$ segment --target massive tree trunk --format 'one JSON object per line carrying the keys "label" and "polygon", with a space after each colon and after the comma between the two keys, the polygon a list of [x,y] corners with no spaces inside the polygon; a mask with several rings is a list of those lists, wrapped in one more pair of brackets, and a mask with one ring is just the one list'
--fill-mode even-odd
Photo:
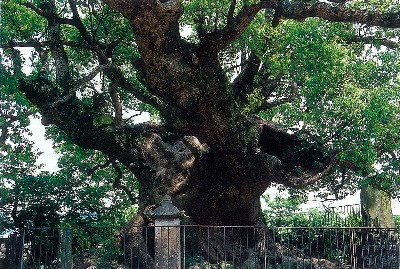
{"label": "massive tree trunk", "polygon": [[371,227],[394,228],[395,226],[392,210],[391,196],[386,192],[375,188],[371,186],[367,186],[362,188],[360,193],[361,209],[362,216],[363,222],[366,227]]}

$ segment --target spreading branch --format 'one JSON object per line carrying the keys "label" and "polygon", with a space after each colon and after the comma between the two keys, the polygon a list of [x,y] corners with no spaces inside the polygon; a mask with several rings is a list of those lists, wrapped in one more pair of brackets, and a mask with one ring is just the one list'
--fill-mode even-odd
{"label": "spreading branch", "polygon": [[230,4],[229,10],[228,11],[227,20],[227,24],[229,24],[233,23],[234,19],[234,14],[237,2],[236,0],[232,0]]}
{"label": "spreading branch", "polygon": [[281,11],[281,16],[288,19],[302,20],[311,17],[317,17],[334,22],[347,22],[360,23],[369,26],[379,26],[389,28],[400,28],[400,12],[392,12],[384,13],[377,11],[371,11],[352,9],[348,7],[344,1],[330,1],[332,2],[336,2],[336,4],[332,4],[328,2],[320,2],[318,1],[314,3],[310,1],[278,1],[277,6]]}
{"label": "spreading branch", "polygon": [[395,49],[399,48],[399,43],[393,40],[392,40],[385,38],[378,38],[370,36],[356,36],[346,40],[346,41],[350,43],[356,43],[361,42],[367,44],[373,44],[382,45],[386,47],[391,49]]}
{"label": "spreading branch", "polygon": [[291,95],[288,97],[281,98],[273,101],[267,101],[261,105],[258,109],[258,112],[271,109],[280,105],[287,103],[293,102],[297,98],[298,94],[298,87],[297,83],[293,82],[291,85]]}
{"label": "spreading branch", "polygon": [[28,1],[20,3],[19,4],[24,6],[30,9],[36,13],[40,16],[44,17],[45,19],[54,21],[55,23],[62,24],[68,24],[72,25],[72,20],[67,18],[62,18],[58,16],[55,12],[55,6],[50,2],[52,1],[44,2],[43,2],[41,7],[39,7],[32,3]]}
{"label": "spreading branch", "polygon": [[249,58],[246,62],[241,72],[236,78],[233,83],[233,92],[235,96],[239,97],[239,99],[243,100],[246,98],[248,91],[249,86],[252,84],[255,76],[258,72],[261,64],[261,60],[256,54],[252,52],[249,57]]}
{"label": "spreading branch", "polygon": [[122,123],[122,106],[117,90],[119,85],[118,81],[113,81],[111,84],[110,82],[109,91],[114,109],[114,123],[115,127],[120,128]]}
{"label": "spreading branch", "polygon": [[329,173],[336,161],[336,154],[325,154],[324,148],[320,145],[300,138],[298,135],[290,133],[271,122],[258,118],[259,124],[261,127],[261,132],[259,138],[259,148],[264,155],[271,156],[267,159],[275,158],[280,171],[279,181],[284,182],[287,186],[298,187],[309,185],[316,182],[321,178]]}
{"label": "spreading branch", "polygon": [[159,109],[164,107],[165,105],[163,101],[159,98],[153,95],[130,82],[129,80],[125,78],[121,70],[118,68],[114,66],[108,66],[105,71],[105,73],[110,80],[114,81],[118,81],[119,86],[124,89],[131,93],[139,100],[149,104]]}
{"label": "spreading branch", "polygon": [[[228,46],[234,41],[241,36],[258,12],[263,9],[272,9],[275,11],[274,15],[275,25],[283,18],[289,19],[302,20],[311,17],[317,17],[334,22],[351,22],[364,24],[368,26],[379,26],[389,28],[396,28],[400,27],[400,12],[391,12],[385,13],[374,11],[369,11],[353,9],[349,8],[346,4],[347,0],[335,0],[327,2],[295,1],[269,1],[263,0],[256,4],[246,5],[241,9],[237,16],[232,17],[232,12],[229,13],[228,22],[224,28],[208,33],[202,33],[200,48],[206,52],[215,55],[220,51]],[[231,7],[234,5],[231,2]]]}
{"label": "spreading branch", "polygon": [[128,197],[132,204],[134,204],[138,203],[138,197],[135,197],[128,187],[123,184],[122,183],[123,173],[121,169],[118,165],[116,161],[114,161],[113,160],[112,165],[115,170],[117,174],[117,175],[114,180],[113,187],[117,189],[121,189]]}
{"label": "spreading branch", "polygon": [[122,184],[123,173],[122,171],[115,160],[109,159],[105,162],[105,163],[97,165],[91,168],[88,172],[88,176],[93,176],[93,175],[97,170],[104,169],[111,165],[114,169],[117,174],[114,180],[113,185],[114,188],[123,190],[126,195],[127,195],[129,200],[134,204],[138,203],[138,198],[134,196],[132,192],[130,191],[128,187]]}
{"label": "spreading branch", "polygon": [[281,183],[288,187],[294,188],[297,189],[303,189],[306,187],[314,184],[322,178],[327,175],[332,171],[332,169],[336,163],[336,158],[332,157],[330,162],[329,163],[322,171],[316,172],[308,172],[303,173],[300,177],[295,174],[291,177],[290,173],[285,173],[285,175],[282,179]]}
{"label": "spreading branch", "polygon": [[[94,120],[97,116],[91,107],[83,103],[80,99],[73,95],[61,100],[57,97],[50,93],[57,91],[54,85],[43,77],[40,77],[32,81],[20,80],[19,88],[35,106],[37,106],[42,115],[42,122],[45,124],[55,124],[62,130],[69,134],[73,142],[82,147],[99,150],[105,152],[119,160],[127,160],[135,158],[135,147],[139,148],[138,138],[148,136],[154,133],[163,132],[163,126],[158,124],[146,123],[129,126],[124,126],[124,128],[115,129],[111,128],[105,133],[104,126],[96,124]],[[65,107],[68,107],[68,113],[65,113]]]}
{"label": "spreading branch", "polygon": [[221,29],[217,29],[211,33],[207,33],[203,34],[201,39],[201,43],[199,47],[201,51],[204,51],[204,55],[208,54],[215,55],[220,51],[225,48],[242,35],[258,12],[263,9],[271,7],[272,2],[268,1],[262,1],[257,4],[247,5],[242,8],[236,16],[228,18],[229,22],[225,27]]}

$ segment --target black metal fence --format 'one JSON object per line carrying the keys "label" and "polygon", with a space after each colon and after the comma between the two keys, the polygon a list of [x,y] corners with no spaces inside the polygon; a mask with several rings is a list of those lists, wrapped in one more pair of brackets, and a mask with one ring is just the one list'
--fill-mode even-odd
{"label": "black metal fence", "polygon": [[[199,268],[214,269],[243,268],[243,269],[298,268],[399,268],[400,238],[400,229],[360,228],[322,228],[280,227],[268,228],[262,227],[192,226],[166,227],[168,234],[172,233],[172,229],[179,229],[180,237],[180,268],[201,269]],[[155,253],[155,227],[135,227],[135,235],[127,233],[111,227],[96,227],[77,229],[66,228],[52,229],[25,229],[12,234],[7,238],[0,239],[0,269],[24,268],[41,269],[101,269],[116,268],[120,269],[135,268],[157,268],[153,261],[159,253]],[[167,252],[173,251],[167,241]],[[179,268],[166,266],[162,268],[180,269]],[[171,238],[167,236],[163,240]]]}

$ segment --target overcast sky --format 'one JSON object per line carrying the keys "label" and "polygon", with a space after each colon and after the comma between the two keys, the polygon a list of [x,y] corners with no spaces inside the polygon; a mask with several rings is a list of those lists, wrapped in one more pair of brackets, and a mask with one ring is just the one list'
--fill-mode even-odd
{"label": "overcast sky", "polygon": [[34,143],[36,148],[43,152],[38,159],[38,163],[44,164],[43,170],[54,172],[58,170],[57,163],[58,155],[53,149],[52,141],[45,139],[45,127],[41,123],[40,119],[31,118],[31,123],[29,127],[32,132],[32,138],[31,138]]}

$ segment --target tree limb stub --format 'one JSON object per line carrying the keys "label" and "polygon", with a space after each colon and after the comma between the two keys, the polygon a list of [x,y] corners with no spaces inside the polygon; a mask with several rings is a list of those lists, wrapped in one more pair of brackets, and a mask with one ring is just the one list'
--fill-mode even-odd
{"label": "tree limb stub", "polygon": [[324,153],[324,149],[317,145],[309,142],[294,134],[290,134],[286,131],[272,123],[263,120],[260,122],[262,129],[259,140],[259,144],[261,151],[270,156],[274,156],[279,162],[279,167],[282,172],[281,180],[291,186],[303,187],[312,184],[328,173],[332,168],[336,158]]}
{"label": "tree limb stub", "polygon": [[255,76],[258,72],[261,64],[261,60],[253,51],[250,55],[241,72],[236,78],[233,83],[233,87],[232,85],[234,95],[239,97],[242,101],[247,99],[247,95],[250,91],[246,88],[251,88],[250,85],[252,83]]}

